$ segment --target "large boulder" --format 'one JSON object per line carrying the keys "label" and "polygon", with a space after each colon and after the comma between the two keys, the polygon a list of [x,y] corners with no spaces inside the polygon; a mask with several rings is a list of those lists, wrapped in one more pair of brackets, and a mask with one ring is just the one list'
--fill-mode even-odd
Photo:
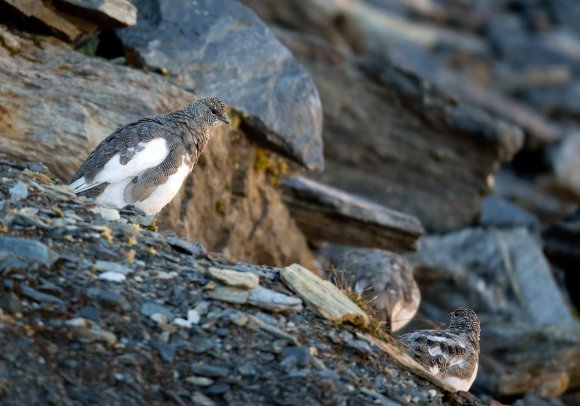
{"label": "large boulder", "polygon": [[479,215],[481,197],[490,191],[495,173],[501,162],[509,160],[522,147],[523,135],[520,129],[495,118],[475,107],[449,98],[419,77],[392,65],[386,65],[379,69],[310,37],[283,32],[279,35],[312,75],[320,93],[323,104],[326,171],[316,178],[328,184],[369,198],[390,208],[417,216],[428,230],[453,230],[472,223]]}
{"label": "large boulder", "polygon": [[203,0],[192,2],[173,0],[133,0],[139,11],[139,22],[133,27],[119,31],[119,35],[128,52],[130,62],[136,65],[166,72],[183,88],[205,95],[219,97],[244,116],[243,120],[261,140],[286,156],[312,169],[320,169],[324,166],[321,137],[322,117],[319,95],[311,79],[286,48],[280,44],[268,27],[250,10],[236,1],[224,0]]}
{"label": "large boulder", "polygon": [[423,238],[420,250],[407,256],[415,268],[415,276],[423,292],[424,302],[429,304],[430,314],[436,318],[444,318],[451,307],[468,306],[474,309],[484,322],[525,322],[537,325],[574,322],[564,294],[555,279],[549,264],[543,254],[540,246],[532,234],[525,228],[468,228],[457,232]]}
{"label": "large boulder", "polygon": [[[141,117],[167,112],[180,107],[197,96],[168,83],[162,77],[87,57],[54,40],[29,41],[0,28],[0,104],[0,155],[17,160],[42,162],[63,181],[69,181],[72,175],[94,147],[117,127]],[[211,250],[226,251],[230,256],[271,264],[286,264],[299,261],[312,267],[312,258],[304,236],[295,224],[276,190],[265,179],[265,174],[254,166],[256,147],[241,131],[234,128],[216,131],[198,165],[176,198],[161,214],[163,228],[170,228],[181,235],[201,241]]]}

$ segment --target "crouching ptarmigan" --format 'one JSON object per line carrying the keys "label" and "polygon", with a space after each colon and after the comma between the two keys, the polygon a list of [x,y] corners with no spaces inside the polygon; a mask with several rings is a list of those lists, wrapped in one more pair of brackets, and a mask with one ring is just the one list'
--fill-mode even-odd
{"label": "crouching ptarmigan", "polygon": [[76,194],[94,199],[98,203],[106,203],[119,208],[129,205],[134,205],[150,215],[157,213],[172,200],[179,190],[183,182],[192,170],[210,137],[210,128],[222,124],[229,124],[224,103],[218,98],[206,98],[192,102],[180,110],[167,114],[140,119],[117,130],[100,143],[81,166],[70,183]]}
{"label": "crouching ptarmigan", "polygon": [[364,295],[376,312],[376,317],[385,321],[393,332],[402,328],[413,318],[419,306],[421,297],[418,286],[413,277],[413,269],[404,258],[396,254],[378,249],[351,249],[343,254],[334,262],[340,282],[349,284],[355,291]]}
{"label": "crouching ptarmigan", "polygon": [[468,391],[474,381],[477,374],[480,346],[480,322],[475,312],[467,308],[459,308],[450,313],[450,320],[448,328],[442,331],[434,330],[421,330],[413,333],[402,335],[398,340],[411,350],[411,355],[422,365],[433,374],[437,376],[457,390]]}

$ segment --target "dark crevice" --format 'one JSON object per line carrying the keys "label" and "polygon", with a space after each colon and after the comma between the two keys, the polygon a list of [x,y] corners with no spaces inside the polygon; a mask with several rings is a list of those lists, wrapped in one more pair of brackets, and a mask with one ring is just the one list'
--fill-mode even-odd
{"label": "dark crevice", "polygon": [[98,45],[96,49],[95,55],[101,57],[108,59],[112,59],[125,56],[125,50],[121,41],[114,31],[104,31],[98,36],[99,40]]}

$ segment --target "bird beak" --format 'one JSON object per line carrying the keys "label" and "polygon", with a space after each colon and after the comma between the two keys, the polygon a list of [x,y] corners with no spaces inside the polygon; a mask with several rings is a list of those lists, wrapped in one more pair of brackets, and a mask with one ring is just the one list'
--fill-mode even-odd
{"label": "bird beak", "polygon": [[227,125],[231,124],[230,123],[230,122],[227,116],[223,116],[221,120]]}

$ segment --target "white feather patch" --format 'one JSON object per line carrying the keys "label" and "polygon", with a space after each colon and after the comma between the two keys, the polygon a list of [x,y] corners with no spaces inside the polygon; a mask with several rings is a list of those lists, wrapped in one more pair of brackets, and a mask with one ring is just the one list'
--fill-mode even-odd
{"label": "white feather patch", "polygon": [[441,348],[437,346],[433,346],[428,348],[428,352],[430,356],[434,357],[438,355],[443,355],[446,359],[447,357],[447,355],[442,352]]}
{"label": "white feather patch", "polygon": [[185,179],[190,174],[190,167],[186,164],[184,159],[177,172],[170,176],[168,178],[166,182],[156,187],[152,194],[144,200],[133,204],[148,214],[155,214],[171,201],[180,189]]}
{"label": "white feather patch", "polygon": [[84,176],[70,185],[76,193],[82,192],[104,183],[115,184],[136,176],[148,169],[152,168],[163,162],[168,155],[169,151],[166,140],[162,138],[156,138],[146,143],[139,143],[138,147],[143,149],[135,154],[129,162],[125,165],[120,164],[120,154],[117,154],[110,159],[103,168],[95,177],[92,182],[86,183]]}
{"label": "white feather patch", "polygon": [[449,340],[448,338],[440,336],[432,335],[427,335],[427,339],[431,341],[438,342],[448,342]]}
{"label": "white feather patch", "polygon": [[464,379],[459,377],[449,376],[445,377],[443,380],[454,388],[458,391],[468,391],[472,385],[477,375],[478,369],[477,363],[470,377]]}

